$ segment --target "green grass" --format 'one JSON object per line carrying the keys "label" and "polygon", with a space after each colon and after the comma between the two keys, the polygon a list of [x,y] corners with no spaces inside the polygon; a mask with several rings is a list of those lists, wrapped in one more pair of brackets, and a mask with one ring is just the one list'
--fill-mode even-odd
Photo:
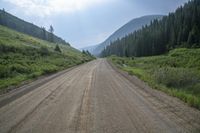
{"label": "green grass", "polygon": [[67,45],[58,44],[62,52],[62,53],[57,52],[54,50],[57,44],[38,39],[21,33],[15,31],[2,26],[0,26],[0,92],[7,91],[7,87],[14,86],[18,85],[27,80],[31,80],[45,74],[53,73],[79,64],[93,60],[94,58],[85,54],[83,54],[77,50]]}
{"label": "green grass", "polygon": [[113,56],[109,57],[109,61],[110,59],[116,66],[132,75],[134,75],[138,77],[149,84],[152,88],[157,89],[163,91],[172,96],[173,96],[177,97],[185,102],[189,105],[198,109],[200,109],[200,49],[193,49],[179,48],[181,49],[176,49],[171,51],[167,54],[165,55],[148,57],[134,58],[125,58]]}

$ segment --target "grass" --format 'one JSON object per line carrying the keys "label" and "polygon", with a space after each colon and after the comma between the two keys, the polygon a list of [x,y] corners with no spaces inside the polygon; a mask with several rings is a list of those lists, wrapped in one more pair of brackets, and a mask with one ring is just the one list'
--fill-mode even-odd
{"label": "grass", "polygon": [[189,105],[198,109],[200,109],[200,49],[193,49],[179,48],[181,49],[176,49],[169,52],[168,54],[164,55],[148,57],[132,58],[125,58],[113,56],[109,57],[109,61],[110,59],[116,66],[132,75],[134,75],[138,77],[149,84],[152,88],[160,90],[172,96],[174,96],[182,100],[188,104]]}
{"label": "grass", "polygon": [[[74,66],[94,59],[93,57],[83,54],[79,51],[67,45],[51,43],[49,42],[32,37],[15,31],[2,26],[0,26],[0,92],[6,92],[8,87],[18,85],[27,80],[31,80],[39,76],[52,73]],[[55,49],[56,45],[59,45],[60,49],[61,49],[62,53],[57,52],[53,49]]]}

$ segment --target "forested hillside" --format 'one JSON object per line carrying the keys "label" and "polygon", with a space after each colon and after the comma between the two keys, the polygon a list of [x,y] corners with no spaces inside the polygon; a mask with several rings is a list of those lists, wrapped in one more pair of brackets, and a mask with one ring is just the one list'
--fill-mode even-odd
{"label": "forested hillside", "polygon": [[111,45],[105,48],[101,55],[104,56],[114,55],[130,57],[131,56],[146,56],[157,55],[162,54],[172,49],[179,47],[193,48],[200,47],[200,0],[191,0],[183,6],[179,7],[175,12],[176,13],[171,13],[167,16],[165,18],[164,16],[162,20],[155,20],[148,26],[144,26],[142,29],[135,32],[123,38],[118,40],[111,43]]}
{"label": "forested hillside", "polygon": [[31,23],[29,23],[14,16],[8,13],[3,9],[4,10],[0,10],[0,25],[2,25],[17,31],[20,32],[24,33],[37,38],[52,42],[65,44],[69,45],[69,43],[66,43],[62,38],[58,37],[57,36],[53,34],[53,30],[54,30],[52,26],[51,25],[49,31],[48,31],[43,27],[41,28]]}
{"label": "forested hillside", "polygon": [[156,19],[160,19],[164,16],[162,15],[146,15],[148,16],[144,16],[137,18],[133,19],[124,25],[116,31],[111,35],[103,42],[97,45],[91,50],[89,51],[93,54],[99,56],[106,46],[109,46],[111,42],[115,41],[119,38],[120,39],[131,33],[133,33],[133,32],[138,30],[142,28],[142,26],[149,25],[152,20]]}

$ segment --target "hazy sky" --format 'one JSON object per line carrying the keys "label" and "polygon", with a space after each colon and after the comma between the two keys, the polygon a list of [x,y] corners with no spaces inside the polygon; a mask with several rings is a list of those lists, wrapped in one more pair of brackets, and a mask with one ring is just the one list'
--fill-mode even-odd
{"label": "hazy sky", "polygon": [[73,47],[79,48],[91,45],[97,44],[103,41],[116,30],[129,21],[134,18],[146,15],[159,14],[165,15],[175,10],[179,6],[188,1],[189,0],[0,0],[0,9],[5,8],[5,10],[15,15],[20,18],[33,23],[39,26],[45,26],[47,30],[50,24],[52,24],[55,30],[55,34],[61,37],[70,43]]}

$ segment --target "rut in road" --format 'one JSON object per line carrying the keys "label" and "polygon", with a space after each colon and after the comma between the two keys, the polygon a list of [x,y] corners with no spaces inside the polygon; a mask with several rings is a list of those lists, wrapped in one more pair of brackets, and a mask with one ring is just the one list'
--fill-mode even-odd
{"label": "rut in road", "polygon": [[[33,83],[36,87],[29,92],[14,100],[9,102],[0,108],[0,132],[3,133],[11,132],[24,133],[30,132],[37,133],[88,133],[121,133],[146,132],[159,133],[196,132],[200,132],[200,111],[187,106],[182,102],[161,92],[152,89],[136,78],[134,76],[133,78],[111,66],[105,59],[98,59],[70,70],[70,71],[61,73],[54,78],[37,86],[38,82]],[[7,93],[5,97],[10,98],[11,94]],[[27,89],[32,86],[26,85]],[[2,102],[0,96],[0,103]]]}

